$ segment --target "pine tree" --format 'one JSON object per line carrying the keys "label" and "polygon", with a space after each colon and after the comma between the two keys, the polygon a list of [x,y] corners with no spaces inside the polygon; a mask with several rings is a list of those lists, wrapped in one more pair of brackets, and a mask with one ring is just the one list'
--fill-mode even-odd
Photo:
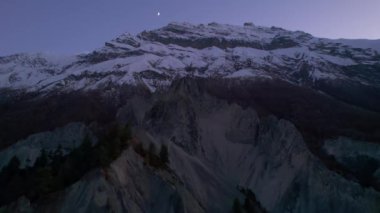
{"label": "pine tree", "polygon": [[[122,143],[122,145],[125,145],[130,138],[131,138],[131,134],[129,125],[127,125],[122,128],[121,129],[119,133],[119,137]],[[121,147],[124,148],[126,147]]]}
{"label": "pine tree", "polygon": [[133,147],[136,153],[137,153],[143,157],[145,157],[146,154],[143,146],[141,142],[140,142]]}
{"label": "pine tree", "polygon": [[4,171],[7,171],[5,172],[11,175],[15,175],[14,174],[18,173],[20,165],[20,161],[17,156],[14,156],[9,162],[7,166],[4,169]]}
{"label": "pine tree", "polygon": [[155,143],[150,143],[149,148],[149,153],[153,155],[156,153],[156,148],[154,144]]}
{"label": "pine tree", "polygon": [[147,156],[147,160],[148,164],[153,165],[155,165],[155,158],[156,148],[154,144],[152,142],[151,144],[150,142]]}
{"label": "pine tree", "polygon": [[54,181],[55,181],[52,174],[52,170],[48,167],[44,167],[46,168],[41,168],[37,169],[35,176],[35,181],[34,186],[37,193],[37,198],[46,194],[50,192],[54,189],[55,185]]}
{"label": "pine tree", "polygon": [[242,210],[240,202],[237,198],[234,199],[233,208],[233,213],[242,213]]}
{"label": "pine tree", "polygon": [[42,149],[41,152],[40,156],[37,158],[34,166],[37,167],[43,167],[47,166],[48,162],[48,154],[45,149]]}
{"label": "pine tree", "polygon": [[51,166],[52,170],[55,175],[57,174],[59,170],[64,158],[63,154],[62,147],[60,144],[57,149],[56,149],[51,157]]}
{"label": "pine tree", "polygon": [[96,147],[98,148],[95,151],[95,156],[97,160],[97,164],[102,167],[106,167],[109,166],[109,165],[112,160],[109,155],[107,149],[104,144],[102,144]]}
{"label": "pine tree", "polygon": [[167,146],[163,144],[161,147],[161,149],[159,155],[160,159],[163,164],[165,164],[169,162],[168,150]]}

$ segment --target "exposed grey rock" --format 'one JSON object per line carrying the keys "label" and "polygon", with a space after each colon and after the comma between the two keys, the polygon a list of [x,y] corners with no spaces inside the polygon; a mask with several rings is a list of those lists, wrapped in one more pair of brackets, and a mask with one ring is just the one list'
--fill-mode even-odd
{"label": "exposed grey rock", "polygon": [[95,144],[96,140],[89,129],[82,123],[71,123],[61,128],[58,128],[52,131],[38,133],[31,135],[25,139],[17,142],[8,148],[4,150],[0,151],[0,170],[7,165],[10,160],[15,156],[19,159],[21,164],[19,168],[24,168],[28,166],[33,166],[36,160],[40,156],[42,148],[43,149],[48,152],[53,152],[60,148],[62,149],[62,153],[65,154],[69,153],[71,150],[79,146],[83,141],[86,136],[93,137],[93,141]]}

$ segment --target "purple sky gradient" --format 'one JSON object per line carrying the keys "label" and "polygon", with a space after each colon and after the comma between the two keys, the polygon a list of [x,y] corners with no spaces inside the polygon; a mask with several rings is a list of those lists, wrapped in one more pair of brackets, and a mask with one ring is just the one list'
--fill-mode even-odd
{"label": "purple sky gradient", "polygon": [[[185,21],[193,23],[205,23],[214,22],[242,25],[243,22],[251,21],[257,25],[276,26],[292,30],[301,30],[319,37],[336,38],[357,38],[380,39],[380,0],[243,0],[94,0],[0,0],[0,55],[4,55],[19,52],[81,53],[102,46],[104,42],[109,40],[124,32],[138,33],[143,30],[161,27],[172,21]],[[158,11],[162,14],[157,16]]]}

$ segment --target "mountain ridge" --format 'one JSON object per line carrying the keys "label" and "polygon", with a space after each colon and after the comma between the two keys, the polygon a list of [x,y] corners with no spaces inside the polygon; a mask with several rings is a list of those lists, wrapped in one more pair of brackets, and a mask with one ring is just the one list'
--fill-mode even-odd
{"label": "mountain ridge", "polygon": [[[230,77],[277,77],[297,83],[301,81],[314,81],[320,79],[353,78],[347,75],[345,68],[361,65],[371,67],[379,63],[380,55],[376,50],[356,48],[327,39],[319,39],[301,31],[289,31],[274,27],[259,27],[249,24],[244,26],[224,25],[213,23],[206,25],[194,25],[187,23],[171,23],[164,27],[150,31],[145,31],[135,36],[130,34],[124,34],[104,44],[105,46],[88,54],[83,54],[63,58],[47,56],[40,54],[18,54],[4,57],[0,57],[0,88],[23,89],[34,91],[90,89],[107,83],[122,84],[131,84],[142,83],[152,90],[160,86],[165,86],[177,76],[193,76],[207,77],[211,76]],[[364,78],[352,71],[355,81],[364,84],[374,84],[373,80],[379,82],[378,78]],[[302,70],[304,66],[309,66],[309,73]],[[193,43],[200,47],[190,47]],[[230,75],[239,71],[236,75]]]}

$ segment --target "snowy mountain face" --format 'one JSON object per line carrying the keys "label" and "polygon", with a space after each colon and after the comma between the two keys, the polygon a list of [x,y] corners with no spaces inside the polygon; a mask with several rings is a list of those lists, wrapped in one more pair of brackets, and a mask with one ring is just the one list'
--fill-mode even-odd
{"label": "snowy mountain face", "polygon": [[[125,149],[110,164],[97,167],[52,192],[47,193],[39,197],[32,194],[21,194],[11,202],[4,202],[0,191],[0,203],[4,203],[0,210],[26,212],[239,212],[303,212],[380,212],[380,52],[377,41],[360,41],[320,39],[303,32],[257,26],[250,23],[239,26],[217,24],[195,25],[184,23],[172,23],[162,28],[143,32],[137,35],[123,34],[91,53],[64,57],[39,54],[22,54],[0,57],[0,130],[0,181],[9,174],[8,166],[16,155],[20,162],[19,168],[25,170],[38,164],[44,152],[55,153],[63,149],[63,156],[79,155],[76,147],[84,147],[85,140],[91,140],[94,147],[104,141],[104,131],[115,123],[132,127],[132,138]],[[164,166],[154,164],[152,154],[162,155],[157,147],[167,146],[168,160]],[[89,161],[99,158],[92,156]]]}
{"label": "snowy mountain face", "polygon": [[[153,91],[159,87],[169,85],[173,78],[187,76],[237,78],[241,77],[250,78],[260,77],[269,78],[281,78],[295,83],[314,82],[319,80],[338,79],[348,80],[362,84],[379,84],[378,67],[380,56],[376,49],[366,48],[358,48],[357,41],[354,47],[341,43],[337,40],[319,39],[303,32],[295,32],[273,27],[269,28],[256,26],[248,23],[243,26],[222,25],[214,23],[206,25],[193,25],[185,23],[172,23],[167,26],[157,30],[143,32],[135,36],[128,34],[124,34],[111,41],[106,43],[104,47],[87,54],[60,58],[41,55],[20,54],[0,58],[0,88],[25,89],[29,91],[40,91],[93,89],[110,83],[115,84],[144,84]],[[360,72],[356,70],[357,66],[365,70]]]}

